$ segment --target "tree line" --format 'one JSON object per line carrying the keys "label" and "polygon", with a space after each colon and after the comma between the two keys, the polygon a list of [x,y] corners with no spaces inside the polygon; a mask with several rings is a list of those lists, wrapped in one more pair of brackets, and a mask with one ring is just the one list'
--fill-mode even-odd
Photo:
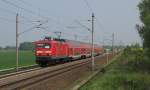
{"label": "tree line", "polygon": [[147,56],[150,57],[150,0],[142,0],[138,6],[140,13],[140,19],[142,23],[143,24],[138,25],[137,23],[136,27],[141,38],[143,43],[143,47],[145,51]]}
{"label": "tree line", "polygon": [[[24,43],[20,43],[19,48],[19,50],[29,51],[33,51],[34,49],[34,43],[30,42],[22,42]],[[3,47],[0,47],[0,50],[15,50],[17,48],[14,46],[7,46]]]}

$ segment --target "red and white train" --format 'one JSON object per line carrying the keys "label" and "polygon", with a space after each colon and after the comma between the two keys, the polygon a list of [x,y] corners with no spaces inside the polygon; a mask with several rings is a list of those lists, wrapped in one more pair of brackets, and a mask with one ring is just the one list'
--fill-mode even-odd
{"label": "red and white train", "polygon": [[[45,39],[44,40],[40,40],[35,42],[35,49],[36,63],[40,65],[41,66],[47,66],[49,64],[53,64],[57,62],[64,62],[72,60],[76,60],[80,58],[86,58],[91,56],[91,44],[77,41],[68,40],[62,39],[58,39],[49,37],[45,37]],[[96,45],[94,45],[94,53],[95,55],[99,55],[103,53],[103,47]]]}

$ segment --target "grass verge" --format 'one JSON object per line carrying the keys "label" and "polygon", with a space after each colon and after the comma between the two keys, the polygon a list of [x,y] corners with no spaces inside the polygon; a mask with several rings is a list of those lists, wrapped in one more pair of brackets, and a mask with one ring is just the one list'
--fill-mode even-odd
{"label": "grass verge", "polygon": [[[0,70],[5,69],[14,68],[16,65],[16,56],[15,51],[0,51]],[[19,67],[24,66],[32,65],[36,63],[35,62],[34,52],[30,51],[20,51],[19,54]]]}
{"label": "grass verge", "polygon": [[144,57],[143,52],[142,52],[139,50],[132,49],[126,50],[126,48],[123,54],[122,52],[122,55],[118,57],[116,61],[112,63],[108,66],[105,69],[106,72],[104,73],[99,73],[91,80],[79,89],[80,90],[150,90],[150,61]]}

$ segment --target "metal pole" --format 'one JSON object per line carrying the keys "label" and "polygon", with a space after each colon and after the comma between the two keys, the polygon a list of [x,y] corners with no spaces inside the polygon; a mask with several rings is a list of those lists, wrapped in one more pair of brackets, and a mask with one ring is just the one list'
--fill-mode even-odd
{"label": "metal pole", "polygon": [[109,56],[108,58],[109,53],[107,49],[106,53],[107,63],[108,65],[109,60]]}
{"label": "metal pole", "polygon": [[114,32],[112,35],[112,54],[114,57]]}
{"label": "metal pole", "polygon": [[94,55],[94,19],[95,17],[93,12],[92,15],[92,69],[94,72],[95,68],[95,61],[94,58],[95,60]]}
{"label": "metal pole", "polygon": [[18,12],[16,15],[16,71],[18,71],[18,63],[19,57],[19,53],[18,50],[19,52],[18,47],[18,40],[19,36],[18,31],[18,22],[19,24],[18,17]]}

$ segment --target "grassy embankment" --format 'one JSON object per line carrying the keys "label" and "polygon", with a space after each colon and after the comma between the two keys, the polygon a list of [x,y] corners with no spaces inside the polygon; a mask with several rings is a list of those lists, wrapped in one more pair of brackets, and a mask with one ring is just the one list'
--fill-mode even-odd
{"label": "grassy embankment", "polygon": [[139,49],[135,48],[132,47],[132,48],[129,47],[125,49],[123,54],[119,57],[118,57],[116,61],[112,63],[107,67],[106,66],[105,71],[103,74],[102,72],[98,73],[95,77],[82,87],[81,86],[80,90],[150,90],[150,60],[144,56],[143,51]]}
{"label": "grassy embankment", "polygon": [[[16,66],[16,56],[15,51],[0,51],[0,70],[4,69],[13,68]],[[20,51],[19,54],[19,66],[26,66],[35,64],[35,61],[34,52],[30,51]]]}

